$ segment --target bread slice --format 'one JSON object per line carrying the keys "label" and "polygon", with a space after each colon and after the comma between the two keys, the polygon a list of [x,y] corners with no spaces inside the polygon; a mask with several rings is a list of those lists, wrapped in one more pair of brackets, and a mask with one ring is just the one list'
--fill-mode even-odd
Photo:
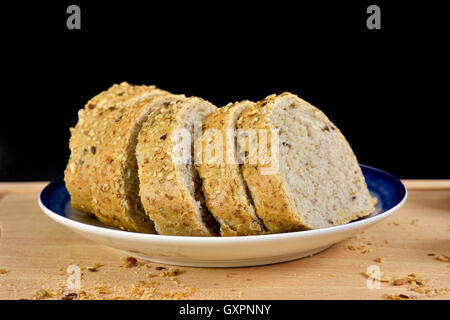
{"label": "bread slice", "polygon": [[139,99],[151,95],[164,93],[164,91],[158,89],[154,86],[136,86],[123,82],[120,84],[115,84],[107,90],[102,92],[88,101],[84,108],[79,111],[79,120],[75,127],[70,129],[71,133],[70,143],[69,145],[71,152],[70,158],[64,174],[66,187],[71,195],[71,203],[73,208],[79,211],[87,213],[93,213],[90,173],[94,165],[96,153],[103,141],[98,139],[99,135],[104,131],[104,124],[109,122],[108,118],[115,117],[112,110],[122,109]]}
{"label": "bread slice", "polygon": [[[254,105],[249,100],[227,105],[208,115],[203,122],[202,135],[196,142],[196,167],[202,180],[202,189],[208,208],[220,225],[220,232],[222,236],[237,236],[261,234],[265,233],[265,229],[260,220],[256,215],[245,183],[241,174],[236,152],[236,122],[241,113],[249,106]],[[212,153],[218,156],[215,160]]]}
{"label": "bread slice", "polygon": [[216,228],[215,221],[206,208],[201,192],[201,183],[193,164],[194,125],[201,122],[207,115],[216,110],[215,106],[208,102],[199,98],[192,97],[180,99],[156,110],[150,115],[140,131],[136,154],[139,168],[140,196],[145,210],[150,217],[154,221],[157,233],[165,235],[202,236],[211,236],[216,235]]}
{"label": "bread slice", "polygon": [[[245,109],[239,118],[237,126],[245,132],[252,128],[257,131],[257,142],[264,143],[261,129],[267,130],[271,138],[267,139],[266,149],[273,151],[269,160],[260,157],[252,163],[250,148],[251,143],[238,139],[241,148],[245,149],[245,162],[242,168],[243,175],[252,197],[258,215],[270,232],[276,233],[319,228],[343,224],[374,212],[374,207],[362,173],[351,147],[338,129],[322,112],[305,101],[290,93],[284,93],[280,95],[273,95]],[[279,142],[272,150],[272,136],[278,138]],[[269,174],[263,174],[263,169],[276,168]]]}
{"label": "bread slice", "polygon": [[163,105],[167,105],[171,102],[184,97],[170,94],[164,94],[145,98],[128,106],[118,117],[104,124],[105,132],[98,138],[103,138],[102,148],[97,150],[94,169],[91,173],[92,193],[94,214],[104,223],[130,231],[154,233],[154,225],[145,212],[139,197],[139,183],[137,162],[135,153],[138,135],[142,125],[151,111]]}

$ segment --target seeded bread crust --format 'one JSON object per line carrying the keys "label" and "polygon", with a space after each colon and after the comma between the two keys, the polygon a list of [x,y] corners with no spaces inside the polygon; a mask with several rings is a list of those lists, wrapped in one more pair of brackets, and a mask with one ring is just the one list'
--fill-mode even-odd
{"label": "seeded bread crust", "polygon": [[154,225],[144,210],[139,195],[139,189],[138,168],[135,153],[138,135],[143,122],[147,119],[150,112],[160,106],[183,97],[169,94],[163,94],[153,91],[154,96],[148,96],[125,107],[104,123],[104,131],[97,139],[103,139],[101,146],[96,153],[95,166],[91,173],[91,188],[93,200],[93,212],[103,223],[130,231],[149,233],[155,233]]}
{"label": "seeded bread crust", "polygon": [[[245,108],[252,105],[254,102],[247,101],[243,101],[232,104],[231,103],[219,109],[207,116],[203,122],[202,130],[203,134],[196,142],[197,146],[196,161],[196,167],[202,180],[202,189],[208,208],[215,218],[221,225],[220,230],[221,236],[238,236],[262,234],[265,233],[265,229],[258,217],[256,216],[254,208],[249,197],[247,188],[240,171],[240,166],[237,161],[237,157],[235,147],[235,139],[234,135],[236,127],[236,120]],[[208,163],[208,156],[206,153],[208,146],[215,138],[206,134],[207,131],[212,129],[219,130],[222,136],[222,145],[223,149],[222,156],[219,163],[214,162]],[[233,135],[227,134],[227,130],[232,130]],[[226,150],[229,146],[233,150]],[[227,159],[227,151],[229,152],[228,157],[231,159]]]}
{"label": "seeded bread crust", "polygon": [[[273,174],[267,175],[261,174],[261,168],[270,167],[271,163],[261,163],[259,159],[256,164],[249,164],[249,146],[247,144],[239,146],[245,151],[245,163],[242,167],[242,171],[244,178],[252,196],[257,215],[261,218],[270,232],[277,233],[313,229],[318,228],[310,224],[298,213],[294,203],[289,197],[285,184],[279,171]],[[237,123],[238,128],[243,130],[254,129],[263,129],[270,130],[275,129],[270,118],[278,99],[288,95],[295,97],[297,103],[301,104],[310,109],[313,114],[329,128],[328,131],[332,131],[343,141],[346,146],[346,152],[352,154],[351,161],[357,177],[363,181],[365,189],[363,194],[368,198],[370,198],[360,169],[348,143],[340,132],[322,112],[305,101],[289,93],[286,92],[280,95],[272,95],[258,102],[244,110]],[[373,205],[371,201],[363,211],[358,211],[350,214],[336,215],[332,224],[337,225],[346,223],[350,221],[369,214],[374,211]],[[291,143],[303,143],[300,141],[296,141],[297,137],[293,137]],[[268,139],[268,148],[271,147],[270,139]]]}
{"label": "seeded bread crust", "polygon": [[69,146],[71,151],[71,155],[64,174],[66,186],[71,196],[71,203],[73,208],[81,212],[88,213],[93,213],[90,173],[94,165],[96,150],[102,142],[97,139],[98,135],[103,131],[103,124],[107,122],[107,118],[111,117],[112,109],[117,109],[117,106],[128,105],[131,100],[150,94],[159,93],[164,92],[153,86],[136,86],[123,82],[120,84],[115,84],[107,90],[102,92],[88,101],[84,108],[78,112],[79,119],[75,127],[70,129],[71,135]]}
{"label": "seeded bread crust", "polygon": [[[271,175],[261,175],[261,168],[269,165],[266,164],[262,165],[258,160],[258,164],[250,164],[249,153],[250,155],[249,143],[239,144],[239,148],[245,151],[245,161],[241,168],[243,176],[251,194],[256,211],[257,216],[261,219],[268,230],[273,233],[277,233],[303,230],[308,229],[298,218],[287,196],[279,173]],[[270,102],[276,97],[273,95],[248,107],[241,115],[237,123],[237,127],[244,131],[251,129],[262,129],[271,130],[272,128],[269,118],[271,110],[271,106]],[[238,143],[242,143],[244,140],[238,139]],[[268,149],[272,143],[268,142]]]}
{"label": "seeded bread crust", "polygon": [[[212,236],[216,235],[213,229],[208,226],[209,213],[204,211],[199,204],[203,199],[195,199],[186,181],[180,168],[175,163],[174,157],[176,146],[174,131],[186,127],[181,118],[183,109],[196,104],[202,104],[205,108],[209,109],[208,113],[212,112],[217,108],[210,103],[199,98],[183,98],[159,108],[149,115],[140,132],[136,151],[139,170],[140,190],[140,197],[145,210],[155,224],[156,229],[159,234],[168,235],[199,236]],[[194,188],[194,180],[199,177],[191,176],[191,188]],[[193,164],[187,164],[187,168]]]}

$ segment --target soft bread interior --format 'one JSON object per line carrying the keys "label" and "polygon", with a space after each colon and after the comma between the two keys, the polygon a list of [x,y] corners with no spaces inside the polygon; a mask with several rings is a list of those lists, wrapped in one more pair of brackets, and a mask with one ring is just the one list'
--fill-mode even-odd
{"label": "soft bread interior", "polygon": [[[179,144],[175,149],[174,152],[184,152],[188,150],[189,158],[184,161],[174,161],[177,168],[177,176],[188,188],[190,196],[195,199],[196,209],[195,211],[198,215],[198,219],[203,221],[206,227],[216,234],[218,230],[219,226],[212,215],[207,209],[201,187],[202,182],[194,165],[194,142],[197,137],[195,135],[201,134],[201,127],[202,121],[205,117],[216,109],[213,105],[203,100],[193,97],[195,98],[189,98],[185,105],[179,114],[179,120],[182,125],[182,128],[188,130],[190,135],[190,139],[181,141],[178,136],[178,144],[181,143],[185,144],[180,148]],[[173,158],[180,158],[181,153],[172,155]],[[174,138],[177,139],[176,135]]]}
{"label": "soft bread interior", "polygon": [[295,207],[302,221],[312,228],[319,228],[342,224],[371,213],[372,208],[371,201],[362,173],[352,150],[341,133],[326,117],[321,111],[295,96],[290,94],[278,98],[271,115],[271,121],[274,127],[279,130],[280,173],[290,201]]}

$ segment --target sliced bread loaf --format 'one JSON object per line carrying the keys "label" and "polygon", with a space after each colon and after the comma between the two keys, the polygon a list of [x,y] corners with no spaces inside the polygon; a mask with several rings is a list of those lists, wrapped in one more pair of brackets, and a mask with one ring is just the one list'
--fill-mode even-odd
{"label": "sliced bread loaf", "polygon": [[254,103],[249,101],[243,101],[222,107],[210,114],[203,120],[202,135],[196,142],[196,167],[202,180],[202,188],[208,209],[220,224],[220,232],[222,236],[236,236],[262,234],[266,231],[260,220],[256,215],[247,187],[242,177],[236,151],[236,121],[243,111]]}
{"label": "sliced bread loaf", "polygon": [[141,200],[145,210],[155,224],[157,232],[164,235],[210,236],[216,235],[217,224],[211,214],[207,211],[201,191],[201,182],[193,164],[194,125],[201,122],[207,115],[216,110],[215,106],[208,102],[199,98],[192,97],[179,99],[166,106],[162,106],[149,115],[140,132],[136,152],[139,170],[140,192]]}
{"label": "sliced bread loaf", "polygon": [[112,122],[108,119],[116,119],[120,117],[115,114],[137,100],[150,95],[160,94],[164,92],[158,89],[154,86],[135,86],[124,82],[120,84],[115,84],[107,90],[102,92],[91,99],[79,113],[79,120],[75,127],[70,129],[71,133],[70,144],[71,155],[64,174],[66,186],[71,196],[71,203],[73,208],[79,211],[87,213],[93,213],[90,172],[93,168],[95,162],[96,152],[103,143],[103,138],[98,138],[104,130],[104,126]]}
{"label": "sliced bread loaf", "polygon": [[[257,131],[257,142],[265,143],[261,135],[264,132],[278,137],[279,143],[272,149],[272,139],[268,138],[266,148],[271,151],[270,160],[258,158],[256,162],[251,162],[250,143],[240,143],[240,147],[245,149],[245,162],[242,168],[243,176],[252,196],[256,212],[270,232],[276,233],[319,228],[343,224],[355,219],[368,215],[375,210],[358,162],[351,148],[342,134],[336,127],[322,112],[305,101],[290,93],[284,93],[280,95],[273,95],[245,109],[237,122],[237,126],[245,132],[252,129]],[[268,175],[262,172],[269,167],[277,169]]]}

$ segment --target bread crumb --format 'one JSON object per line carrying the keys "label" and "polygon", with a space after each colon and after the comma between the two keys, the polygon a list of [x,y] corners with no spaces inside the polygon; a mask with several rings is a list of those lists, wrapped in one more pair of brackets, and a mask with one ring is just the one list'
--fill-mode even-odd
{"label": "bread crumb", "polygon": [[438,295],[443,295],[448,293],[449,291],[450,293],[450,287],[444,288],[439,288],[419,287],[411,287],[413,288],[409,288],[409,290],[426,295],[428,297],[432,297]]}
{"label": "bread crumb", "polygon": [[371,197],[372,199],[372,203],[375,207],[378,203],[378,198],[376,197]]}
{"label": "bread crumb", "polygon": [[5,269],[0,269],[0,274],[6,274],[8,271]]}
{"label": "bread crumb", "polygon": [[103,264],[99,263],[94,263],[94,265],[92,266],[88,266],[87,269],[88,270],[92,272],[94,272],[99,271],[97,270],[103,266]]}
{"label": "bread crumb", "polygon": [[127,268],[136,267],[138,263],[137,259],[133,257],[129,256],[127,256],[123,261],[123,265]]}
{"label": "bread crumb", "polygon": [[360,242],[356,248],[355,245],[347,245],[347,250],[356,251],[356,250],[360,251],[360,253],[364,254],[368,253],[373,252],[373,249],[366,246],[367,245],[372,245],[372,242],[368,242],[365,244]]}
{"label": "bread crumb", "polygon": [[393,300],[408,300],[417,299],[417,297],[412,295],[410,296],[403,294],[387,294],[383,295],[383,298]]}
{"label": "bread crumb", "polygon": [[[83,290],[67,291],[66,281],[62,280],[57,282],[58,289],[55,290],[43,289],[38,290],[32,297],[27,299],[39,300],[49,298],[67,300],[112,300],[135,299],[185,299],[197,291],[196,288],[189,287],[180,282],[180,278],[174,278],[186,271],[177,268],[167,267],[157,267],[161,272],[160,276],[161,280],[154,278],[157,274],[149,274],[148,264],[140,262],[135,258],[131,257],[127,257],[123,259],[123,266],[136,268],[127,271],[123,270],[126,274],[130,275],[132,283],[124,285],[114,284],[114,280],[106,282],[104,281],[98,281],[92,284],[91,272],[82,274],[88,278],[82,289]],[[92,266],[83,268],[88,271],[90,268],[100,269],[105,264],[95,263]],[[149,277],[153,277],[156,281],[150,281]],[[148,281],[139,281],[141,277]],[[3,284],[11,288],[12,284]],[[137,278],[138,283],[132,280]],[[77,263],[82,265],[82,262]]]}
{"label": "bread crumb", "polygon": [[450,256],[439,255],[435,257],[436,260],[444,262],[450,262]]}
{"label": "bread crumb", "polygon": [[169,268],[164,270],[160,273],[160,277],[173,277],[179,274],[180,274],[181,270],[176,268]]}
{"label": "bread crumb", "polygon": [[61,298],[63,300],[72,300],[78,297],[78,294],[74,292],[70,292],[72,293],[68,293]]}
{"label": "bread crumb", "polygon": [[370,274],[366,272],[362,272],[362,276],[363,275],[367,278],[371,278],[377,280],[381,282],[389,282],[391,281],[391,277],[387,276],[385,276],[383,272],[374,272]]}
{"label": "bread crumb", "polygon": [[392,282],[392,285],[397,286],[408,284],[415,286],[423,286],[425,283],[425,281],[418,278],[417,277],[414,273],[410,273],[406,278],[397,279]]}
{"label": "bread crumb", "polygon": [[38,290],[35,294],[34,297],[31,298],[34,300],[41,300],[43,298],[50,297],[50,296],[47,290],[43,289]]}
{"label": "bread crumb", "polygon": [[108,288],[108,287],[101,284],[97,284],[94,289],[94,292],[98,294],[110,294],[111,292],[110,288]]}
{"label": "bread crumb", "polygon": [[385,260],[386,259],[382,257],[378,257],[374,259],[374,262],[383,263]]}
{"label": "bread crumb", "polygon": [[96,263],[92,266],[90,266],[86,267],[87,270],[93,272],[99,271],[98,270],[99,268],[103,266],[103,265],[99,263]]}
{"label": "bread crumb", "polygon": [[408,279],[404,278],[402,279],[395,279],[392,283],[392,285],[397,286],[398,286],[408,283]]}

